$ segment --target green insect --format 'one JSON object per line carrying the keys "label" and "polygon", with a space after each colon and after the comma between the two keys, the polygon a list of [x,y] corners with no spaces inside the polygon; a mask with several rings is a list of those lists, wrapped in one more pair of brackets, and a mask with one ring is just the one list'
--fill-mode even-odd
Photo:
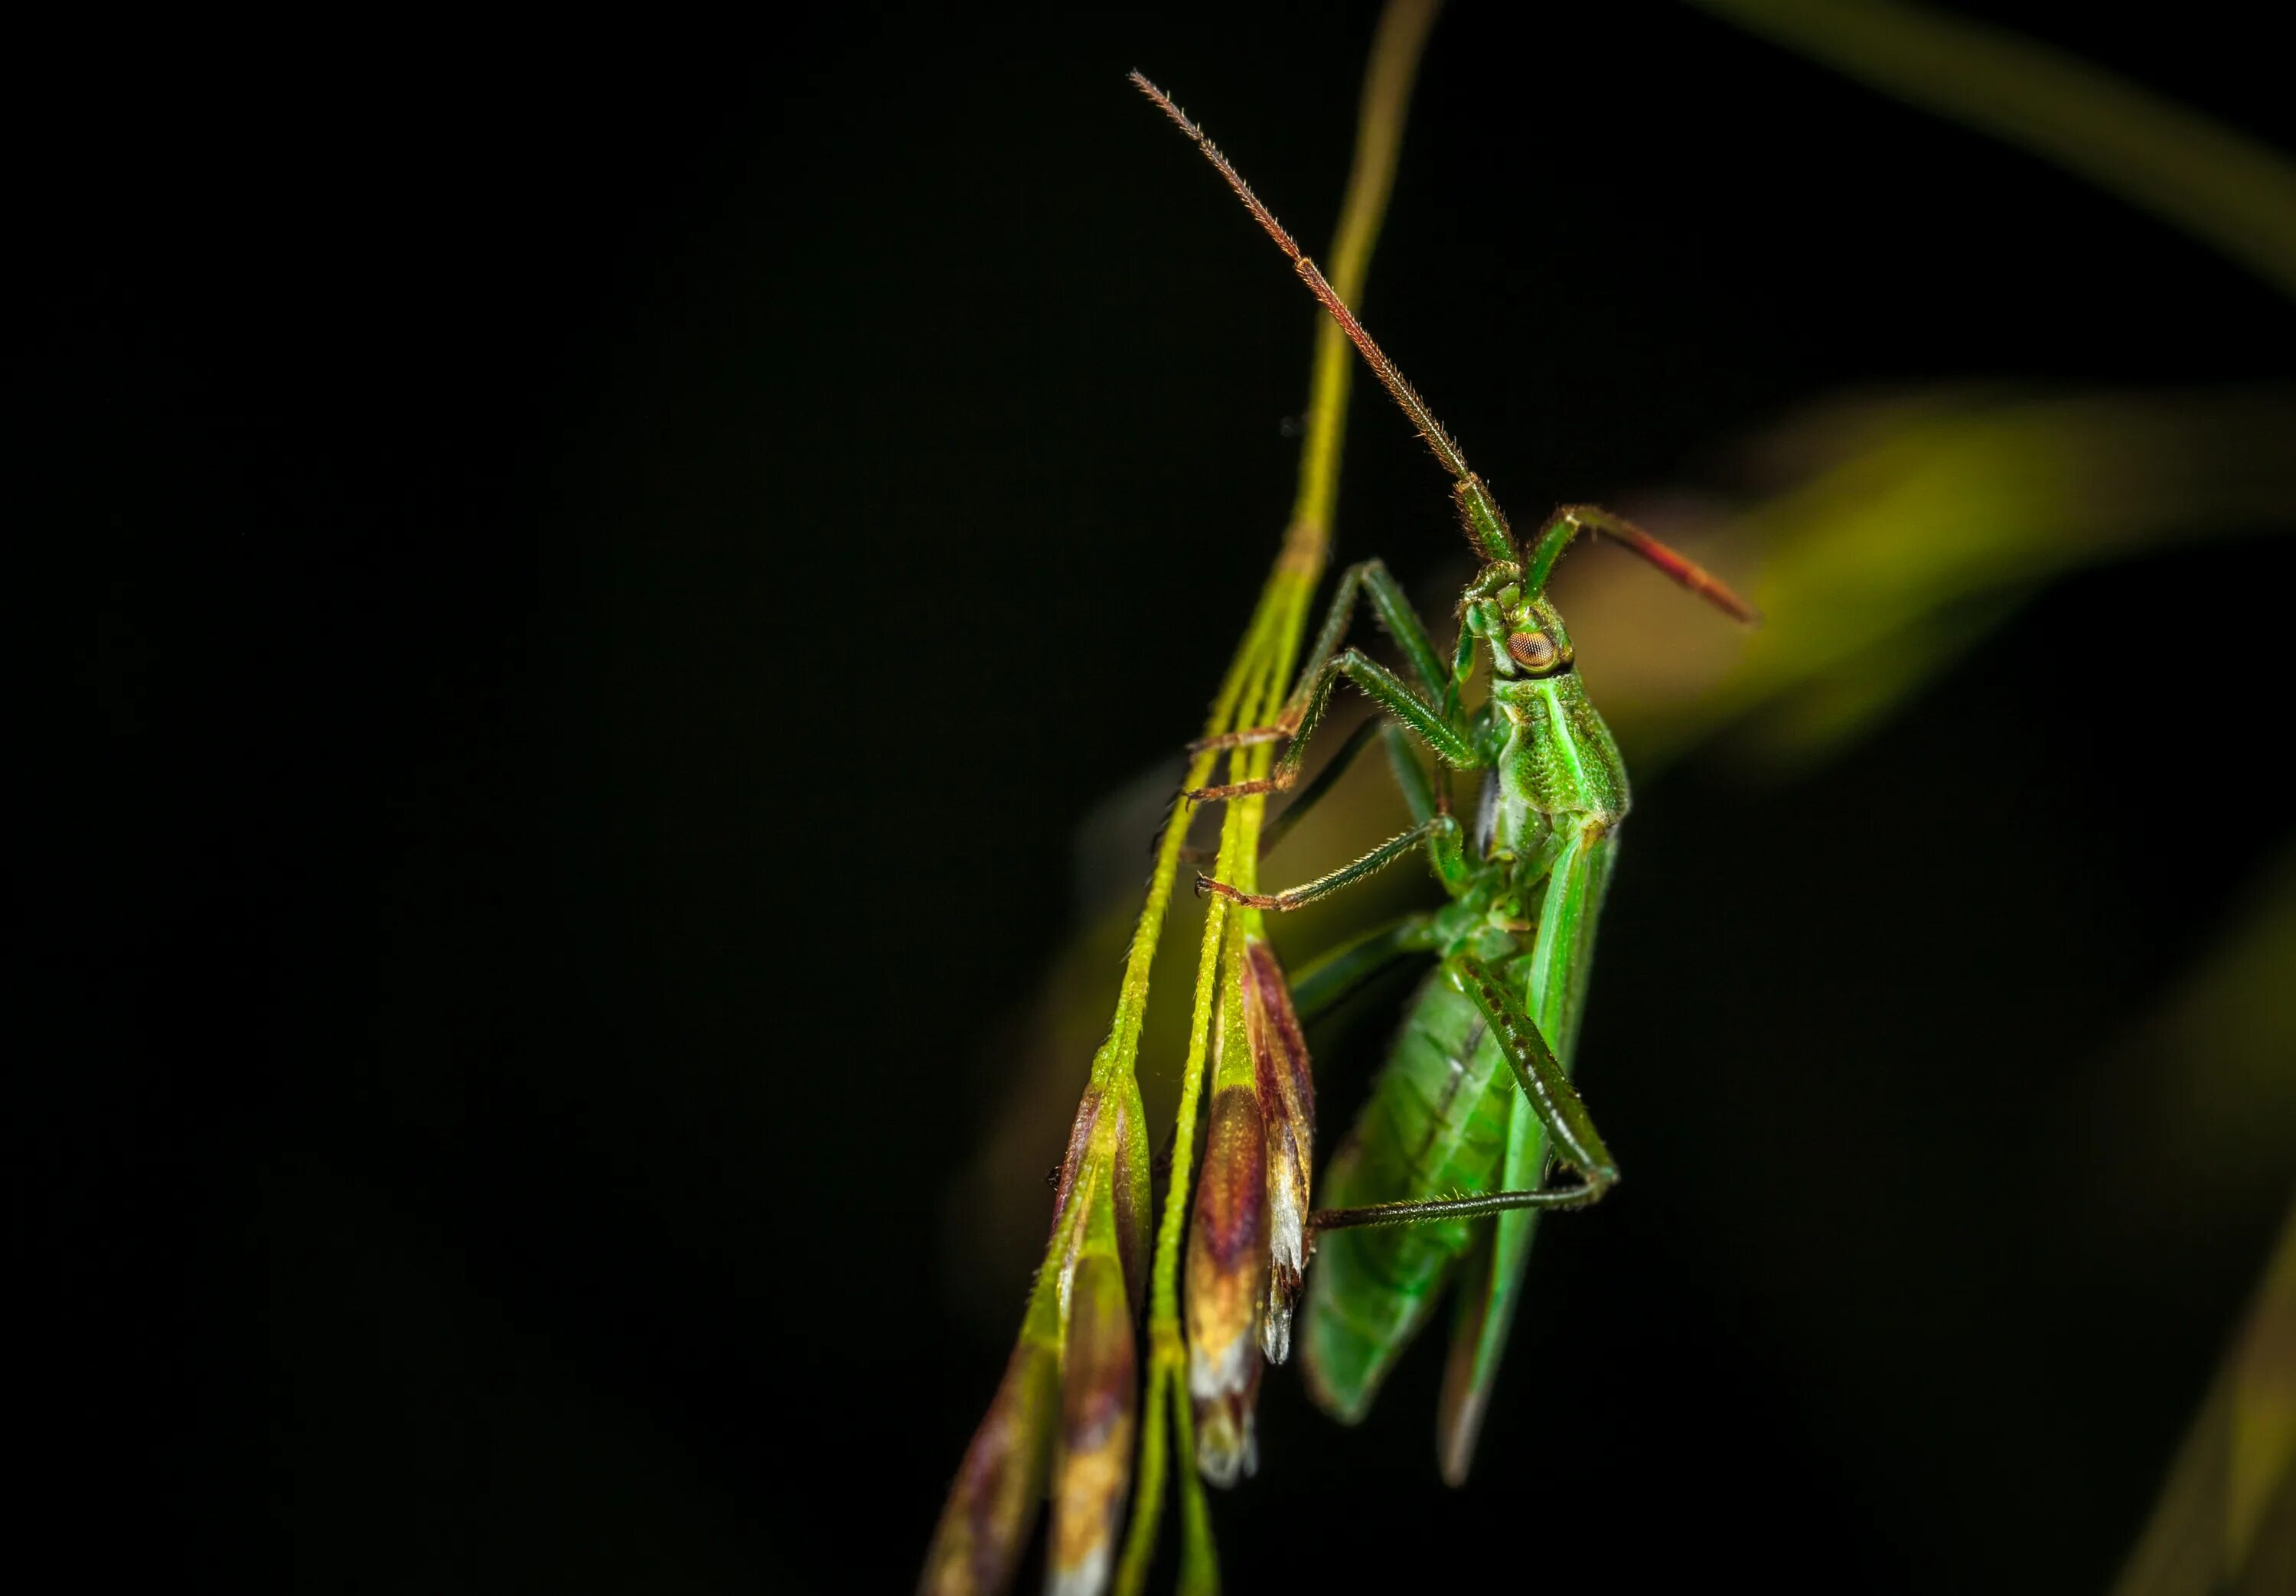
{"label": "green insect", "polygon": [[[1450,1484],[1464,1480],[1515,1305],[1538,1212],[1596,1201],[1620,1173],[1570,1078],[1599,915],[1629,802],[1628,781],[1611,733],[1586,693],[1564,622],[1544,593],[1561,554],[1582,531],[1612,538],[1737,619],[1751,623],[1755,612],[1713,576],[1627,521],[1588,505],[1560,508],[1523,546],[1456,444],[1307,257],[1212,143],[1161,92],[1136,73],[1134,81],[1193,139],[1283,252],[1448,471],[1465,530],[1485,563],[1462,593],[1456,643],[1446,657],[1386,568],[1375,559],[1348,569],[1293,695],[1275,725],[1231,733],[1200,747],[1289,741],[1269,779],[1199,790],[1199,801],[1292,789],[1305,749],[1342,677],[1372,699],[1415,825],[1355,862],[1297,888],[1262,896],[1204,878],[1198,888],[1265,911],[1291,911],[1341,890],[1414,850],[1423,850],[1452,901],[1357,940],[1300,977],[1297,1007],[1310,1012],[1395,957],[1432,954],[1439,962],[1412,1004],[1374,1095],[1324,1176],[1327,1207],[1314,1212],[1315,1258],[1299,1340],[1312,1395],[1341,1420],[1358,1420],[1448,1281],[1456,1281],[1458,1308],[1439,1415],[1439,1459]],[[1403,656],[1401,675],[1341,642],[1359,597],[1367,601]],[[1472,825],[1450,813],[1448,771],[1484,773]],[[1471,711],[1464,696],[1480,659],[1489,663],[1488,699]],[[1571,1171],[1571,1184],[1542,1186],[1550,1162]],[[1436,757],[1431,776],[1411,748],[1415,741]]]}

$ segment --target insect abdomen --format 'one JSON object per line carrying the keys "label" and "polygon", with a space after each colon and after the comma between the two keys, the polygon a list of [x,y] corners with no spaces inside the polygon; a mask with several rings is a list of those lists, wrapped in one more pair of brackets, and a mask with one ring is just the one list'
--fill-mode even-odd
{"label": "insect abdomen", "polygon": [[[1493,1190],[1503,1161],[1516,1084],[1475,1006],[1438,973],[1415,999],[1369,1102],[1316,1192],[1319,1206],[1342,1207]],[[1362,1418],[1390,1367],[1423,1322],[1450,1268],[1472,1237],[1470,1221],[1333,1231],[1320,1239],[1310,1275],[1302,1355],[1311,1392],[1324,1409],[1348,1423]],[[1525,961],[1505,965],[1502,978],[1519,989]]]}

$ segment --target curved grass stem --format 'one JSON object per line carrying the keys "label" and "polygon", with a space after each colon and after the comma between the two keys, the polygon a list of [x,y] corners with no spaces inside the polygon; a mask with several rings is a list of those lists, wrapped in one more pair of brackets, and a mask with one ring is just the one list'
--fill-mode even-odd
{"label": "curved grass stem", "polygon": [[[1190,1593],[1217,1590],[1218,1576],[1203,1489],[1197,1476],[1179,1299],[1179,1265],[1193,1183],[1197,1125],[1219,992],[1236,980],[1243,931],[1258,929],[1259,913],[1215,900],[1207,914],[1198,964],[1190,1041],[1182,1078],[1172,1174],[1156,1236],[1151,1289],[1148,1370],[1132,1518],[1116,1579],[1119,1592],[1144,1589],[1159,1531],[1168,1469],[1178,1472],[1183,1527],[1178,1589]],[[1267,723],[1281,709],[1299,659],[1310,601],[1327,561],[1354,355],[1341,328],[1326,320],[1318,328],[1298,493],[1281,549],[1206,724],[1207,738]],[[1374,41],[1359,108],[1357,148],[1332,256],[1332,284],[1349,302],[1358,302],[1390,190],[1411,90],[1439,0],[1390,0]],[[1151,962],[1185,841],[1188,801],[1181,798],[1167,827],[1127,965],[1114,1027],[1095,1066],[1095,1074],[1135,1069]],[[1254,888],[1265,800],[1256,795],[1230,803],[1224,814],[1218,870],[1222,879]],[[1263,745],[1200,751],[1190,762],[1183,790],[1202,787],[1223,750],[1228,752],[1231,781],[1265,778],[1275,750]]]}

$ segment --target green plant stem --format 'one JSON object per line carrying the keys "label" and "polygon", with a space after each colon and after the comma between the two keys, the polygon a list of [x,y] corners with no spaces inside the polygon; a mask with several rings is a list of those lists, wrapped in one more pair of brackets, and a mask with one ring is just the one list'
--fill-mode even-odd
{"label": "green plant stem", "polygon": [[[1170,1180],[1158,1231],[1151,1287],[1148,1377],[1132,1518],[1115,1584],[1128,1596],[1144,1590],[1160,1524],[1166,1470],[1177,1469],[1182,1502],[1181,1591],[1216,1591],[1218,1577],[1203,1491],[1193,1468],[1193,1416],[1185,1379],[1186,1351],[1180,1322],[1179,1265],[1192,1191],[1198,1112],[1222,979],[1233,984],[1240,946],[1227,902],[1216,898],[1209,907],[1201,945],[1189,1046],[1183,1072]],[[1299,658],[1309,602],[1327,562],[1354,355],[1343,334],[1326,319],[1318,331],[1298,493],[1283,542],[1206,724],[1206,736],[1267,723],[1279,712]],[[1359,108],[1357,146],[1329,275],[1338,292],[1357,302],[1389,199],[1411,89],[1439,0],[1390,0],[1374,41]],[[1095,1074],[1136,1068],[1151,963],[1187,831],[1189,802],[1180,798],[1166,828],[1126,970],[1114,1027],[1095,1066]],[[1221,880],[1254,882],[1266,800],[1255,797],[1230,803],[1224,816],[1218,869]],[[1230,759],[1233,781],[1265,776],[1275,750],[1261,745],[1236,750]],[[1191,759],[1185,786],[1203,787],[1218,755],[1208,751]],[[1245,911],[1243,925],[1258,929],[1258,912]]]}

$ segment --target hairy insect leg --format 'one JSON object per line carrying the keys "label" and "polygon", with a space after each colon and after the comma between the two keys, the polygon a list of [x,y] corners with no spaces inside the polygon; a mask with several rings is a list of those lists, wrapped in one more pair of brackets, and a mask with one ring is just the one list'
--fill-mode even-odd
{"label": "hairy insect leg", "polygon": [[1317,1232],[1336,1230],[1448,1223],[1522,1211],[1583,1207],[1599,1199],[1610,1184],[1588,1181],[1574,1186],[1548,1190],[1506,1191],[1439,1199],[1410,1199],[1351,1207],[1316,1210],[1311,1216],[1311,1228]]}
{"label": "hairy insect leg", "polygon": [[1318,803],[1329,794],[1360,755],[1384,728],[1380,716],[1369,717],[1352,731],[1340,749],[1280,813],[1266,823],[1261,832],[1260,853],[1263,857]]}
{"label": "hairy insect leg", "polygon": [[[1438,1450],[1446,1479],[1456,1486],[1466,1478],[1520,1296],[1538,1214],[1521,1210],[1503,1212],[1460,1277],[1458,1305],[1438,1414]],[[1609,824],[1591,819],[1565,833],[1562,847],[1545,872],[1545,892],[1528,970],[1527,1011],[1541,1037],[1551,1038],[1559,1061],[1573,1054],[1590,966],[1594,928],[1607,886],[1614,847]],[[1499,1183],[1511,1189],[1538,1183],[1555,1137],[1534,1095],[1526,1093],[1513,1103]],[[1616,1168],[1581,1164],[1595,1195],[1615,1177]],[[1598,1139],[1593,1148],[1606,1160]]]}
{"label": "hairy insect leg", "polygon": [[[1510,1190],[1345,1207],[1329,1207],[1315,1216],[1317,1231],[1344,1231],[1378,1224],[1431,1224],[1553,1207],[1581,1207],[1599,1199],[1619,1179],[1619,1168],[1561,1062],[1514,994],[1472,953],[1455,953],[1441,964],[1445,975],[1480,1009],[1522,1090],[1522,1105],[1530,1117],[1513,1121],[1504,1175]],[[1575,843],[1556,866],[1560,887],[1584,900],[1584,885],[1600,863],[1587,843]],[[1578,1185],[1537,1191],[1527,1185],[1547,1145],[1579,1174]],[[1545,921],[1578,921],[1550,903]]]}
{"label": "hairy insect leg", "polygon": [[[1392,773],[1414,823],[1423,823],[1449,808],[1447,783],[1431,784],[1400,725],[1376,715],[1356,726],[1340,750],[1278,814],[1263,826],[1259,853],[1263,859],[1310,809],[1334,789],[1341,777],[1374,738],[1383,741]],[[1436,770],[1439,782],[1447,774],[1447,767],[1439,765]]]}
{"label": "hairy insect leg", "polygon": [[1482,762],[1463,716],[1445,714],[1414,692],[1401,677],[1351,647],[1326,662],[1307,684],[1307,708],[1289,747],[1269,778],[1195,790],[1187,796],[1201,802],[1289,790],[1298,780],[1303,749],[1326,709],[1332,688],[1342,676],[1352,682],[1391,717],[1421,740],[1446,764],[1459,768],[1475,768]]}
{"label": "hairy insect leg", "polygon": [[[1366,719],[1352,732],[1339,751],[1279,814],[1267,821],[1261,831],[1258,854],[1264,860],[1302,817],[1333,790],[1355,760],[1387,724],[1378,716]],[[1213,861],[1217,849],[1193,847],[1183,849],[1180,857],[1186,863],[1201,865]],[[1414,820],[1426,817],[1414,814]]]}
{"label": "hairy insect leg", "polygon": [[[1243,746],[1289,738],[1291,743],[1271,778],[1200,790],[1189,795],[1201,801],[1290,789],[1297,780],[1305,747],[1326,709],[1331,692],[1341,675],[1350,679],[1395,719],[1409,727],[1448,764],[1471,766],[1477,762],[1460,708],[1458,673],[1439,655],[1423,619],[1382,561],[1374,558],[1346,570],[1314,647],[1302,668],[1299,685],[1274,725],[1232,732],[1190,745],[1196,749]],[[1356,649],[1339,650],[1359,594],[1365,598],[1405,658],[1406,676],[1389,671]]]}
{"label": "hairy insect leg", "polygon": [[1240,730],[1190,743],[1191,751],[1249,745],[1291,736],[1297,733],[1307,707],[1309,686],[1335,653],[1352,618],[1357,595],[1365,597],[1404,654],[1406,668],[1423,697],[1441,704],[1448,677],[1423,619],[1381,560],[1373,557],[1344,570],[1316,642],[1300,672],[1300,685],[1273,725]]}
{"label": "hairy insect leg", "polygon": [[1589,1188],[1585,1199],[1597,1198],[1618,1179],[1619,1172],[1589,1114],[1551,1047],[1518,998],[1489,968],[1472,954],[1462,953],[1445,961],[1444,972],[1483,1015],[1557,1157],[1578,1172]]}
{"label": "hairy insect leg", "polygon": [[1249,893],[1224,881],[1199,875],[1197,892],[1215,894],[1239,904],[1267,912],[1288,912],[1328,896],[1370,876],[1423,845],[1438,877],[1454,896],[1464,889],[1471,877],[1458,823],[1448,814],[1438,814],[1377,847],[1360,858],[1314,881],[1273,894]]}

